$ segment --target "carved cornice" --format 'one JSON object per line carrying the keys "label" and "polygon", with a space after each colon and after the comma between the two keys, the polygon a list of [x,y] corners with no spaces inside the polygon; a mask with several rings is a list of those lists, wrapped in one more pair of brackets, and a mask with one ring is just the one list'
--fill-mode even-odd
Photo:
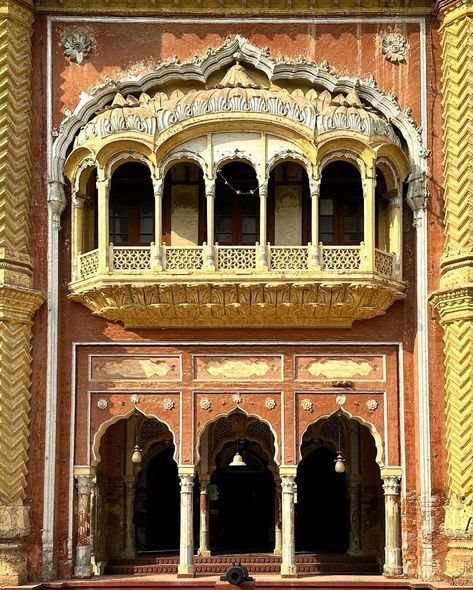
{"label": "carved cornice", "polygon": [[72,294],[70,298],[85,305],[96,315],[111,320],[123,322],[127,327],[224,327],[286,326],[317,327],[350,327],[355,320],[369,319],[382,314],[396,301],[405,298],[403,283],[372,278],[372,280],[361,280],[329,282],[302,281],[298,282],[239,282],[165,283],[148,285],[120,284],[94,286]]}
{"label": "carved cornice", "polygon": [[462,286],[439,290],[433,293],[430,297],[430,301],[434,308],[439,312],[442,324],[445,324],[458,321],[473,321],[473,284]]}
{"label": "carved cornice", "polygon": [[177,14],[213,15],[222,13],[229,16],[238,14],[247,15],[305,15],[347,14],[347,12],[359,14],[385,14],[389,15],[428,14],[433,12],[434,4],[427,0],[411,0],[407,8],[404,0],[393,0],[388,4],[383,0],[370,0],[363,2],[362,6],[355,0],[335,0],[330,4],[322,4],[315,0],[263,0],[257,3],[249,3],[245,0],[219,0],[219,6],[209,0],[163,0],[158,3],[154,0],[116,0],[112,3],[105,0],[36,0],[36,11],[40,13],[75,13],[80,15],[89,13],[110,14],[151,14],[160,15],[164,13]]}

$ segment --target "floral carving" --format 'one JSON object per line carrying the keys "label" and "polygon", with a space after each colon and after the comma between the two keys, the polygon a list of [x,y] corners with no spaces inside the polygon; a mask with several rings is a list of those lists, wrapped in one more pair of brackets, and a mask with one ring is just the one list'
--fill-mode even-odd
{"label": "floral carving", "polygon": [[276,406],[276,402],[274,399],[270,398],[266,398],[265,403],[265,407],[270,410],[274,409]]}
{"label": "floral carving", "polygon": [[372,399],[371,399],[366,402],[366,405],[369,411],[375,411],[379,406],[378,402],[376,400]]}
{"label": "floral carving", "polygon": [[101,410],[103,410],[107,408],[108,406],[108,402],[106,399],[102,398],[97,401],[97,407]]}
{"label": "floral carving", "polygon": [[164,410],[169,411],[173,409],[175,405],[174,401],[170,398],[165,398],[162,403]]}
{"label": "floral carving", "polygon": [[304,398],[306,399],[301,400],[301,405],[302,409],[309,412],[313,412],[314,408],[313,403],[310,399]]}
{"label": "floral carving", "polygon": [[239,394],[241,393],[236,393],[232,395],[232,401],[237,404],[240,404],[242,401],[242,396]]}
{"label": "floral carving", "polygon": [[138,394],[132,394],[130,398],[130,401],[134,404],[136,404],[140,402],[140,398],[139,398]]}
{"label": "floral carving", "polygon": [[72,61],[80,65],[89,56],[92,51],[93,45],[91,37],[85,33],[77,32],[69,35],[63,40],[64,55]]}
{"label": "floral carving", "polygon": [[200,400],[200,407],[204,410],[211,410],[212,405],[211,401],[207,398],[204,398]]}
{"label": "floral carving", "polygon": [[383,37],[382,42],[382,52],[385,56],[387,60],[396,63],[404,61],[410,47],[407,39],[398,33],[391,33]]}

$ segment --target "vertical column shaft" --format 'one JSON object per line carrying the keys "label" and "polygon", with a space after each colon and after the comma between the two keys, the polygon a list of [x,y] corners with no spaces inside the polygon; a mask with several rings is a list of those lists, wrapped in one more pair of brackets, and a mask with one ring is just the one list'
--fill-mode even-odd
{"label": "vertical column shaft", "polygon": [[161,270],[163,266],[162,249],[162,244],[163,222],[162,216],[163,214],[162,210],[163,190],[163,180],[153,180],[153,184],[155,203],[155,211],[154,213],[155,217],[154,238],[156,249],[154,264],[155,270]]}
{"label": "vertical column shaft", "polygon": [[194,564],[193,525],[193,499],[194,473],[185,472],[180,474],[180,484],[181,488],[180,497],[180,556],[178,568],[178,577],[192,577],[195,571]]}
{"label": "vertical column shaft", "polygon": [[309,265],[313,268],[320,269],[321,263],[319,255],[319,208],[320,186],[320,179],[315,180],[317,181],[312,182],[310,187],[311,207],[311,243],[312,247],[311,251],[312,255],[310,256]]}
{"label": "vertical column shaft", "polygon": [[83,252],[83,225],[85,198],[77,193],[72,199],[72,231],[73,231],[71,247],[72,271],[72,281],[76,280],[80,278],[80,264],[79,257]]}
{"label": "vertical column shaft", "polygon": [[395,254],[396,258],[396,269],[395,273],[399,279],[402,275],[401,259],[402,261],[402,218],[401,201],[400,197],[397,195],[389,199],[389,251]]}
{"label": "vertical column shaft", "polygon": [[363,182],[364,221],[364,245],[365,250],[364,257],[363,266],[365,270],[374,270],[375,254],[375,198],[376,180],[374,168],[373,170],[368,172]]}
{"label": "vertical column shaft", "polygon": [[400,476],[391,474],[382,474],[384,494],[385,496],[385,555],[384,574],[388,576],[398,576],[403,574],[401,543],[401,526],[399,498]]}
{"label": "vertical column shaft", "polygon": [[110,181],[107,179],[97,179],[98,203],[98,235],[99,257],[99,273],[106,273],[109,269],[110,262],[108,258],[109,244],[109,203]]}
{"label": "vertical column shaft", "polygon": [[126,496],[125,500],[126,504],[125,513],[125,555],[132,558],[135,554],[135,538],[134,515],[134,506],[135,494],[136,478],[133,476],[125,476],[124,480],[125,486]]}
{"label": "vertical column shaft", "polygon": [[284,577],[292,577],[296,575],[295,549],[294,510],[294,496],[295,474],[295,467],[293,473],[281,473],[282,497],[282,551],[281,574]]}
{"label": "vertical column shaft", "polygon": [[91,541],[90,537],[91,529],[91,499],[93,480],[93,474],[88,467],[76,469],[77,509],[77,531],[76,558],[74,570],[75,577],[87,577],[92,574],[91,553]]}
{"label": "vertical column shaft", "polygon": [[200,479],[200,520],[199,543],[199,549],[198,554],[204,556],[210,556],[209,531],[209,502],[208,493],[209,479],[201,476]]}
{"label": "vertical column shaft", "polygon": [[215,190],[215,179],[210,179],[205,182],[206,202],[206,222],[207,244],[208,248],[204,262],[205,266],[211,269],[215,269],[214,250],[214,244],[215,240],[214,233],[214,212]]}

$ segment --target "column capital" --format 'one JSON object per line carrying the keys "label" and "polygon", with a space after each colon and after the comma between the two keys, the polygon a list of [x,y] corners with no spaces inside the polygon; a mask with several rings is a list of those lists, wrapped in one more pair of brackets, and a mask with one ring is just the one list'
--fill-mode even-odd
{"label": "column capital", "polygon": [[192,493],[194,485],[194,475],[188,474],[181,474],[179,475],[180,479],[180,483],[181,493]]}
{"label": "column capital", "polygon": [[205,181],[205,191],[206,197],[215,197],[216,185],[216,179],[214,178],[207,178],[206,176]]}
{"label": "column capital", "polygon": [[399,495],[400,485],[400,476],[396,475],[382,475],[383,485],[382,483],[385,496],[388,495],[395,495],[395,496]]}

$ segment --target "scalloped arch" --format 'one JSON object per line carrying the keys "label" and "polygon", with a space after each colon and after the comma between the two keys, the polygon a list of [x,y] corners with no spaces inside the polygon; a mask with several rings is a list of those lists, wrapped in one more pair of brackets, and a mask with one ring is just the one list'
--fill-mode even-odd
{"label": "scalloped arch", "polygon": [[384,453],[384,444],[381,436],[374,425],[358,415],[353,415],[344,409],[343,408],[339,408],[329,414],[319,416],[310,422],[309,423],[301,435],[297,450],[299,463],[301,459],[301,451],[302,441],[305,434],[311,426],[321,420],[327,419],[337,414],[356,421],[362,425],[368,428],[374,440],[376,448],[376,457],[375,459],[380,468],[385,466],[383,461]]}
{"label": "scalloped arch", "polygon": [[269,50],[259,48],[240,35],[228,38],[219,48],[207,50],[202,59],[193,59],[182,64],[176,58],[162,64],[154,70],[140,77],[131,76],[117,82],[110,80],[96,87],[91,94],[83,93],[80,101],[74,110],[61,124],[58,136],[53,145],[50,167],[50,181],[64,182],[63,169],[68,149],[80,128],[100,109],[110,103],[117,91],[123,94],[145,92],[161,84],[178,79],[196,81],[204,84],[213,73],[224,67],[233,63],[233,55],[237,50],[241,53],[243,61],[257,68],[265,74],[271,82],[302,79],[316,86],[322,87],[333,93],[348,93],[355,88],[361,98],[377,110],[398,129],[407,144],[412,178],[419,178],[426,170],[425,158],[430,154],[422,140],[422,129],[416,126],[409,108],[402,111],[393,92],[385,93],[378,89],[373,77],[363,80],[348,76],[341,76],[326,62],[318,64],[301,59],[293,61],[281,56],[275,61],[270,55]]}
{"label": "scalloped arch", "polygon": [[96,466],[101,462],[100,449],[100,444],[103,437],[108,428],[120,420],[127,420],[137,413],[141,414],[147,418],[153,418],[166,425],[171,433],[175,450],[173,457],[176,463],[178,464],[178,444],[176,441],[176,436],[174,431],[166,421],[151,413],[147,413],[136,407],[125,413],[114,416],[101,424],[94,436],[91,451],[90,461],[92,466]]}
{"label": "scalloped arch", "polygon": [[196,455],[195,462],[197,464],[201,457],[199,452],[202,435],[210,424],[215,423],[218,419],[227,417],[231,414],[237,411],[240,411],[248,417],[256,418],[268,426],[274,438],[275,453],[273,459],[276,465],[280,465],[280,461],[278,460],[279,452],[279,448],[277,432],[271,423],[267,420],[263,418],[258,414],[245,411],[242,407],[237,406],[225,412],[222,412],[203,423],[200,429],[197,433],[197,438],[195,448]]}

